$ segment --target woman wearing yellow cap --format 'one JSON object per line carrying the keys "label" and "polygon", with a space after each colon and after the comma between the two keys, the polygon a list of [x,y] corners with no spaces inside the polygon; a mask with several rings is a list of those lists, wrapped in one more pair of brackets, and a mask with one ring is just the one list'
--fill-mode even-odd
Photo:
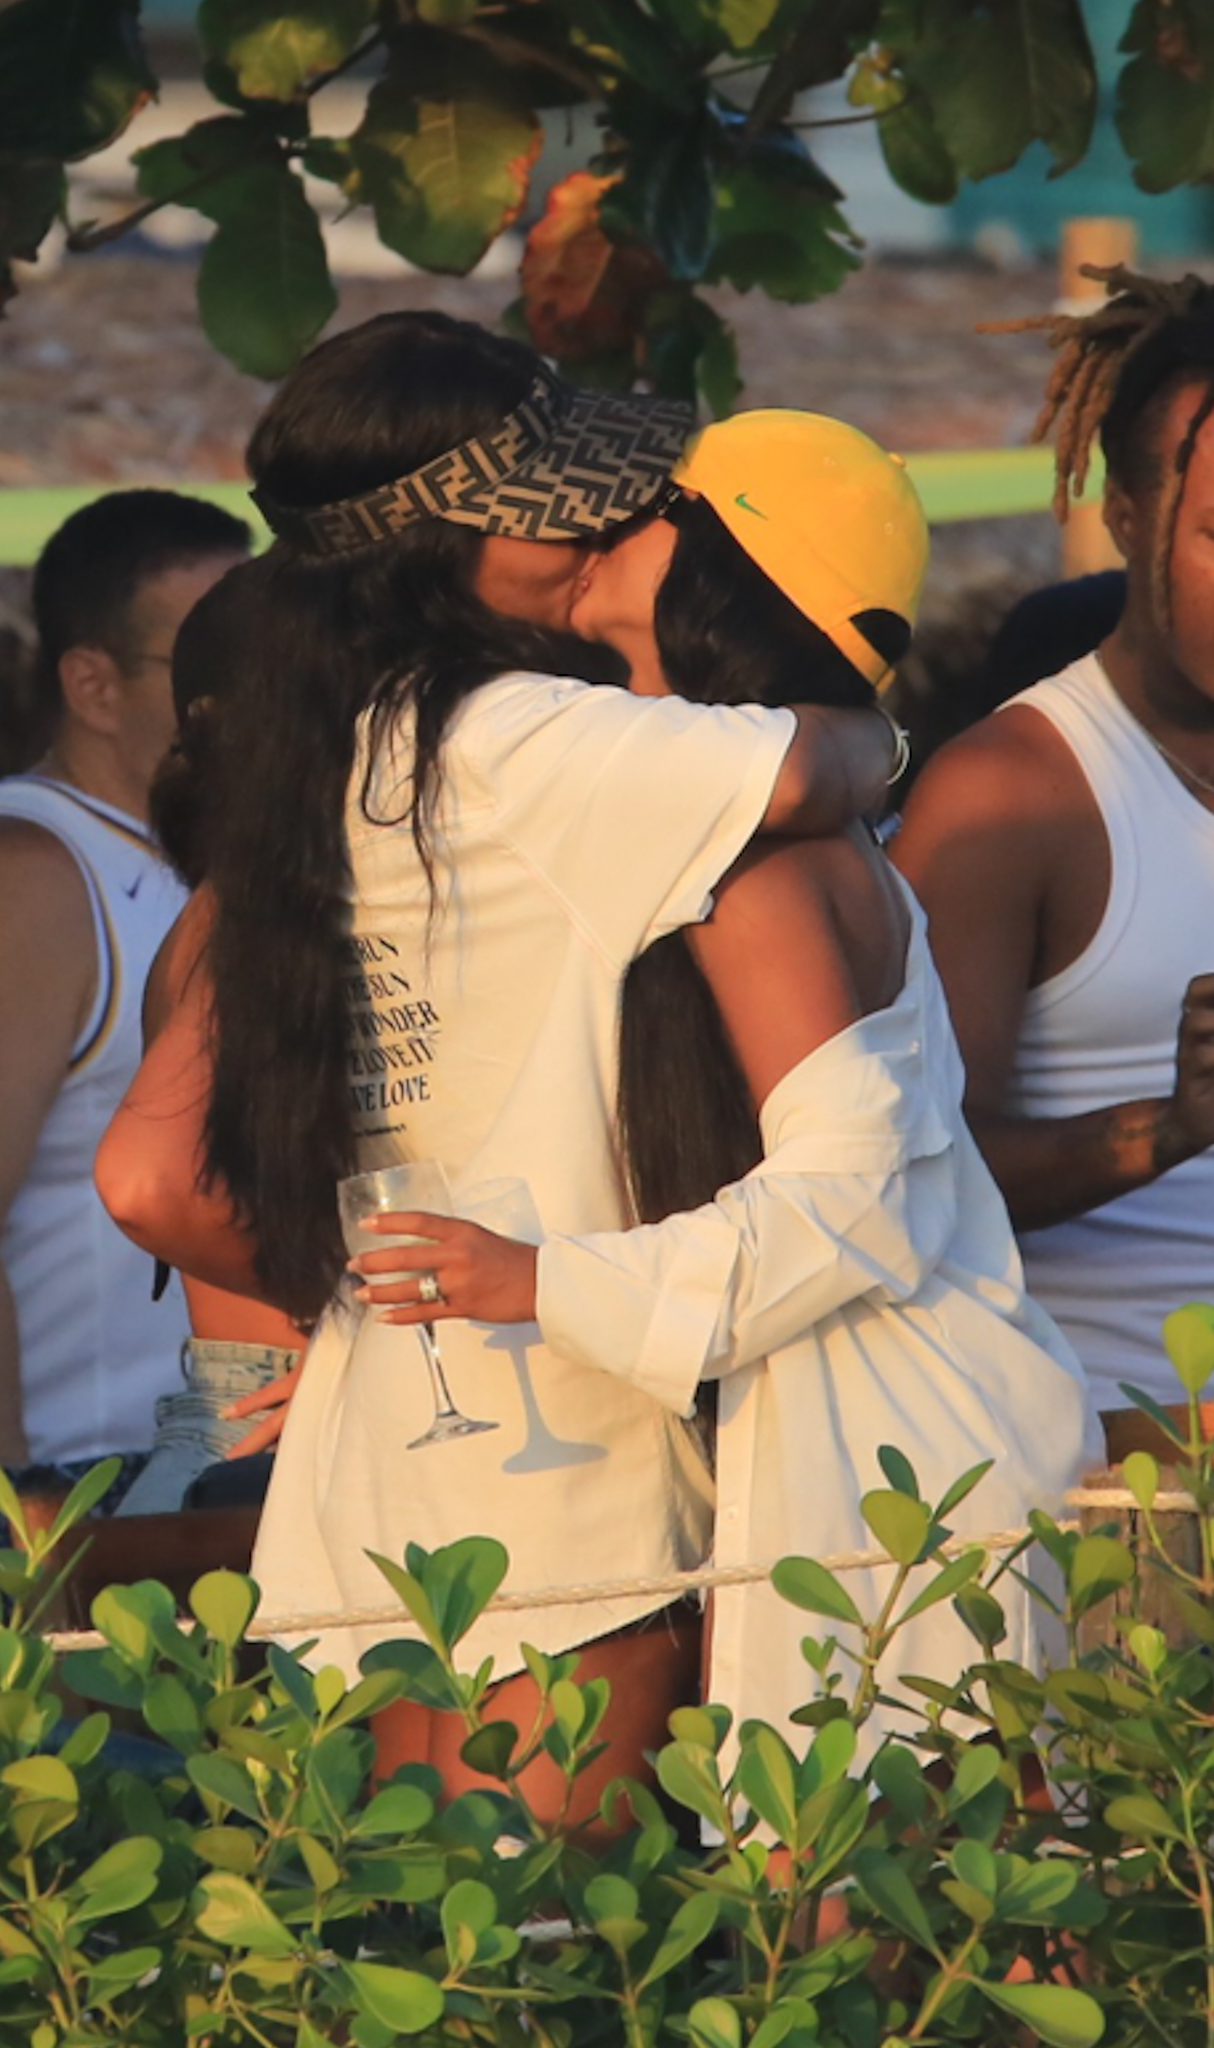
{"label": "woman wearing yellow cap", "polygon": [[[589,650],[562,631],[583,549],[662,494],[692,424],[689,410],[660,400],[573,392],[522,345],[431,313],[386,315],[326,340],[282,383],[254,432],[249,462],[276,544],[228,585],[228,600],[256,624],[231,636],[232,663],[202,789],[207,878],[194,936],[205,943],[194,1008],[171,1019],[130,1092],[106,1193],[135,1239],[200,1278],[263,1296],[317,1330],[291,1409],[253,1564],[271,1614],[391,1607],[370,1553],[442,1547],[475,1531],[498,1537],[511,1552],[514,1589],[555,1589],[617,1573],[634,1581],[629,1597],[596,1607],[554,1599],[482,1618],[468,1656],[491,1657],[527,1726],[537,1707],[521,1644],[555,1655],[574,1648],[618,1677],[618,1707],[600,1775],[637,1770],[696,1665],[695,1618],[645,1586],[701,1559],[711,1534],[711,1477],[695,1435],[658,1399],[553,1356],[537,1338],[462,1324],[444,1333],[443,1362],[468,1427],[437,1440],[424,1342],[349,1314],[335,1184],[381,1167],[441,1163],[459,1200],[505,1179],[549,1230],[615,1229],[626,1219],[613,1127],[618,1009],[626,967],[651,938],[700,916],[714,886],[755,830],[830,830],[888,770],[890,734],[868,713],[841,713],[829,730],[784,710],[649,703],[580,681]],[[393,1618],[372,1629],[335,1628],[311,1653],[352,1673],[367,1642],[405,1631]],[[402,1705],[394,1737],[381,1727],[381,1765],[427,1755],[432,1729]],[[460,1730],[445,1720],[440,1732],[459,1769]]]}
{"label": "woman wearing yellow cap", "polygon": [[[1086,1408],[1078,1364],[1050,1322],[1027,1298],[1005,1210],[962,1120],[962,1068],[918,906],[861,826],[836,838],[747,857],[718,890],[710,920],[656,944],[632,967],[624,1003],[620,1105],[639,1227],[620,1233],[547,1238],[537,1253],[462,1224],[429,1219],[424,1248],[362,1256],[368,1296],[401,1322],[417,1319],[417,1274],[383,1283],[372,1275],[411,1267],[436,1274],[448,1316],[532,1317],[560,1354],[641,1388],[688,1418],[714,1386],[718,1397],[716,1563],[727,1567],[870,1546],[860,1495],[885,1483],[876,1453],[886,1443],[908,1455],[930,1500],[976,1463],[993,1463],[985,1483],[949,1517],[957,1531],[1019,1527],[1030,1505],[1055,1503],[1081,1464]],[[662,518],[642,523],[584,570],[573,622],[628,654],[635,690],[715,702],[863,704],[907,641],[927,553],[922,510],[900,464],[851,428],[807,414],[756,413],[705,430],[674,474],[683,492]],[[765,1584],[717,1592],[709,1692],[735,1714],[784,1721],[812,1689],[796,1619]],[[955,1677],[974,1647],[951,1607],[937,1607],[899,1635],[884,1673]],[[1034,1661],[1037,1609],[1005,1580],[1009,1656]],[[861,1614],[875,1618],[889,1582],[879,1569],[847,1578]],[[867,1747],[908,1718],[880,1707],[867,1726]]]}

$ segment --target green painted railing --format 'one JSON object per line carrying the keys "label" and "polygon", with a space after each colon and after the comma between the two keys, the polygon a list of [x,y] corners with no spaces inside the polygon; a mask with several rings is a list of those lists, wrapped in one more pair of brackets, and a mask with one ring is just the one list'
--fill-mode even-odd
{"label": "green painted railing", "polygon": [[144,479],[97,481],[89,484],[40,488],[17,488],[0,491],[0,566],[24,566],[34,562],[48,538],[72,512],[108,492],[156,481],[215,503],[251,522],[260,533],[265,531],[249,500],[247,487],[239,483],[204,482],[180,475],[158,480]]}
{"label": "green painted railing", "polygon": [[[978,519],[1024,515],[1049,510],[1055,474],[1051,449],[1034,448],[915,453],[907,456],[908,468],[923,498],[930,522],[938,525]],[[72,511],[108,490],[124,487],[117,481],[84,485],[0,491],[0,565],[27,565],[35,560],[46,540]],[[251,520],[258,533],[265,532],[242,483],[207,483],[176,476],[164,482],[207,499]],[[1094,469],[1092,490],[1099,487],[1099,474]]]}
{"label": "green painted railing", "polygon": [[[977,450],[907,453],[907,464],[933,526],[996,517],[1020,516],[1050,510],[1055,482],[1054,453],[1048,446],[987,451]],[[1098,492],[1103,473],[1094,462],[1088,495]]]}

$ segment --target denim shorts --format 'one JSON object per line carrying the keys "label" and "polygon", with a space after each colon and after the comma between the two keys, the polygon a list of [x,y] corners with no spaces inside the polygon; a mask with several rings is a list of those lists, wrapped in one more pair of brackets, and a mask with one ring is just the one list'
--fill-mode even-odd
{"label": "denim shorts", "polygon": [[206,1467],[225,1458],[254,1425],[247,1419],[224,1419],[220,1411],[241,1397],[256,1391],[278,1379],[298,1361],[298,1351],[222,1341],[190,1339],[182,1347],[183,1390],[156,1401],[156,1436],[145,1467],[125,1494],[116,1512],[124,1516],[173,1512],[181,1508],[186,1490]]}
{"label": "denim shorts", "polygon": [[[44,1462],[10,1470],[8,1475],[19,1496],[42,1497],[66,1496],[77,1482],[97,1466],[106,1454],[99,1453],[94,1456],[72,1460]],[[90,1513],[101,1516],[113,1515],[148,1463],[149,1452],[121,1454],[120,1470]],[[6,1519],[0,1515],[0,1547],[14,1547],[15,1538]]]}

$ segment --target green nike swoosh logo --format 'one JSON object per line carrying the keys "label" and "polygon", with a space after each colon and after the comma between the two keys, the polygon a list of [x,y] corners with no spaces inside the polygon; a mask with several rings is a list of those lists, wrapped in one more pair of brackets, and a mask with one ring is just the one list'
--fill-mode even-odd
{"label": "green nike swoosh logo", "polygon": [[748,502],[746,492],[736,495],[735,501],[736,505],[756,516],[765,519],[769,516]]}

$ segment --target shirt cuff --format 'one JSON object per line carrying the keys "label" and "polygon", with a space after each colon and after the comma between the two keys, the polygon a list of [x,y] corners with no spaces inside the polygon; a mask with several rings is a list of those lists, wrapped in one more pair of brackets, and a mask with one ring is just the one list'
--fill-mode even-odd
{"label": "shirt cuff", "polygon": [[[693,1415],[696,1393],[719,1327],[722,1303],[730,1293],[737,1254],[737,1233],[721,1218],[707,1220],[700,1210],[696,1228],[671,1255],[669,1224],[604,1235],[605,1257],[588,1242],[560,1236],[548,1237],[539,1249],[537,1272],[537,1317],[545,1342],[559,1355],[582,1367],[609,1372],[685,1418]],[[627,1245],[627,1265],[619,1264],[620,1246]],[[657,1238],[652,1254],[648,1239]]]}

